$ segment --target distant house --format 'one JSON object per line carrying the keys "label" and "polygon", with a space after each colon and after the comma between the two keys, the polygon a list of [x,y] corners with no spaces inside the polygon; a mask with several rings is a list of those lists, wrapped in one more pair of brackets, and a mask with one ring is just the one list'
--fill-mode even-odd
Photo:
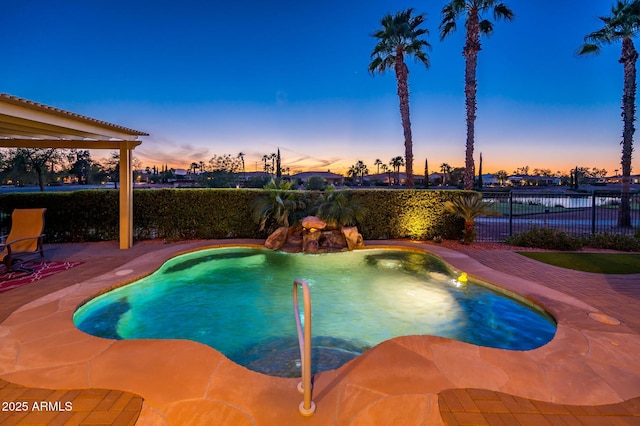
{"label": "distant house", "polygon": [[[396,177],[398,177],[402,185],[406,184],[406,173],[402,172],[397,176],[395,172],[390,171],[378,174],[373,174],[365,176],[364,179],[365,182],[374,183],[384,183],[388,184],[390,178],[392,184],[395,184]],[[414,184],[424,184],[424,175],[413,175]],[[430,181],[433,182],[433,180]]]}
{"label": "distant house", "polygon": [[313,171],[309,171],[295,174],[291,176],[291,179],[296,182],[301,182],[304,184],[308,182],[309,178],[316,176],[322,177],[328,184],[339,185],[343,185],[344,181],[344,176],[328,171],[327,172]]}
{"label": "distant house", "polygon": [[240,180],[242,180],[246,181],[252,178],[254,178],[271,177],[272,175],[266,172],[262,171],[256,171],[252,172],[249,171],[245,172],[240,172],[236,173],[236,174]]}
{"label": "distant house", "polygon": [[507,184],[514,186],[543,186],[560,185],[561,179],[557,177],[551,176],[541,176],[519,175],[515,175],[507,177]]}
{"label": "distant house", "polygon": [[493,174],[483,174],[482,177],[482,185],[491,187],[492,186],[498,186],[500,183],[499,179]]}

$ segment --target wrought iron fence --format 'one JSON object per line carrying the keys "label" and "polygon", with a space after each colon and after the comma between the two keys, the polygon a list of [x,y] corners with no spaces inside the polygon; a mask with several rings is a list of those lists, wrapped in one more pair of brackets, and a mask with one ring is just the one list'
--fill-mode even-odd
{"label": "wrought iron fence", "polygon": [[633,235],[640,226],[640,193],[629,194],[631,227],[622,227],[618,225],[618,218],[622,197],[620,193],[610,193],[600,192],[580,194],[554,193],[507,193],[483,192],[483,199],[497,203],[493,207],[500,212],[500,216],[494,217],[483,216],[476,220],[477,241],[501,241],[510,236],[535,228],[552,228],[574,235],[581,235],[601,233],[612,233]]}

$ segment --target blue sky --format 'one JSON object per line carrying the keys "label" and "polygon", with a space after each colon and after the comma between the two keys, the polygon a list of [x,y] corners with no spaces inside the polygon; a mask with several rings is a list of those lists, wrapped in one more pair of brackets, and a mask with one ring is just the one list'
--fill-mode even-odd
{"label": "blue sky", "polygon": [[[459,22],[458,31],[441,43],[439,37],[440,12],[446,0],[417,2],[369,0],[311,2],[238,0],[234,2],[102,0],[3,0],[0,4],[3,27],[0,36],[3,53],[0,91],[150,133],[133,153],[146,166],[167,164],[177,168],[218,155],[244,152],[247,170],[261,169],[261,157],[280,148],[284,165],[294,170],[311,169],[341,172],[362,159],[374,173],[376,157],[385,162],[405,152],[394,73],[373,77],[366,71],[375,42],[371,34],[379,27],[382,16],[411,7],[426,14],[431,66],[429,70],[410,60],[410,97],[416,172],[421,173],[428,157],[432,172],[445,162],[453,166],[464,166],[465,120],[463,84],[464,60],[461,54],[464,41],[464,22]],[[606,47],[599,56],[578,57],[576,52],[586,34],[601,27],[597,17],[609,14],[612,2],[600,0],[505,0],[517,16],[513,22],[496,22],[494,36],[483,39],[478,68],[478,118],[476,124],[476,160],[482,151],[485,171],[512,170],[524,166],[566,171],[575,166],[606,168],[612,175],[620,166],[622,71],[619,43]]]}

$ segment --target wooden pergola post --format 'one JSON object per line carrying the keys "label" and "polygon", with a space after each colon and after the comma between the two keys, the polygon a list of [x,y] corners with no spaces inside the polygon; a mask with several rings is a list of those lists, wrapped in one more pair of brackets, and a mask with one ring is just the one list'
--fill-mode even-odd
{"label": "wooden pergola post", "polygon": [[120,168],[119,211],[120,218],[119,223],[120,228],[119,232],[120,238],[120,249],[127,249],[133,247],[133,182],[132,159],[132,149],[121,143],[120,150]]}

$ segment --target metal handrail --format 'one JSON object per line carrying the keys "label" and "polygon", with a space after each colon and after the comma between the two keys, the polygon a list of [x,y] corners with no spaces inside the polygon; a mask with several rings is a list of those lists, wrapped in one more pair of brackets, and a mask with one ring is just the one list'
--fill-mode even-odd
{"label": "metal handrail", "polygon": [[[302,415],[307,416],[314,414],[316,406],[311,397],[312,388],[311,377],[311,304],[309,286],[306,281],[299,279],[295,279],[293,289],[294,314],[295,314],[297,330],[301,359],[302,379],[298,386],[298,391],[304,394],[303,402],[299,405],[299,410]],[[298,302],[298,289],[299,285],[303,290],[304,316],[304,330],[303,332],[300,316]]]}

